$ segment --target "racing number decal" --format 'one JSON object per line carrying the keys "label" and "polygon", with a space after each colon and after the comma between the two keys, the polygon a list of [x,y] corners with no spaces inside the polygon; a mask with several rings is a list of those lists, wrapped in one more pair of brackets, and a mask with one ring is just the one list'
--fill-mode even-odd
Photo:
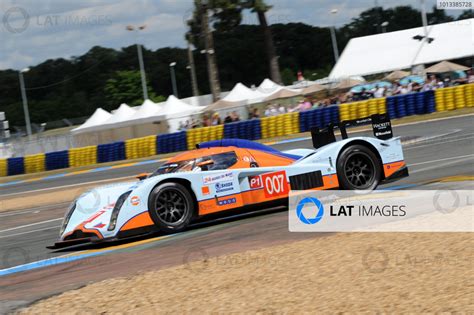
{"label": "racing number decal", "polygon": [[265,174],[261,176],[264,187],[264,191],[265,197],[273,197],[285,195],[288,195],[288,187],[285,170],[273,173]]}

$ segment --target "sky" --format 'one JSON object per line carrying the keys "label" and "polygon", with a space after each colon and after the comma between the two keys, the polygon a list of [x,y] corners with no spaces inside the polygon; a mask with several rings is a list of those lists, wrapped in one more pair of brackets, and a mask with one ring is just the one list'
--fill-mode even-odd
{"label": "sky", "polygon": [[[67,58],[84,54],[93,46],[100,46],[117,49],[131,45],[138,41],[146,47],[153,50],[163,47],[185,47],[184,34],[186,30],[186,20],[191,17],[193,9],[193,0],[83,0],[79,1],[57,0],[32,0],[26,1],[0,0],[0,70],[9,69],[19,70],[42,62],[48,59]],[[419,9],[421,0],[266,0],[273,7],[266,15],[271,24],[277,23],[300,22],[322,27],[332,25],[341,26],[349,22],[361,12],[377,4],[386,8],[407,4]],[[246,24],[258,24],[254,14],[247,13],[242,20]],[[147,25],[144,30],[137,32],[126,31],[126,25]],[[428,12],[436,4],[436,0],[425,0]],[[336,14],[329,14],[331,9],[339,9]]]}

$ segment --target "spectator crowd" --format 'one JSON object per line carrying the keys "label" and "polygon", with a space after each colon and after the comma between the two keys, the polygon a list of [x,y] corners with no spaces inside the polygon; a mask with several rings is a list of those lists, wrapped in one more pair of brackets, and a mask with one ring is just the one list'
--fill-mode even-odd
{"label": "spectator crowd", "polygon": [[197,120],[193,117],[191,120],[181,121],[179,127],[180,131],[194,128],[214,126],[229,123],[241,121],[240,117],[236,111],[232,111],[227,113],[226,117],[222,120],[218,112],[213,113],[212,115],[204,114],[201,121]]}

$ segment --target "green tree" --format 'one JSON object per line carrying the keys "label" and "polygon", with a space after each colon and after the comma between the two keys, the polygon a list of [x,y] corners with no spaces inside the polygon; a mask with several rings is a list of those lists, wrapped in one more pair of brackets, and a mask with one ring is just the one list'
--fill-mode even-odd
{"label": "green tree", "polygon": [[474,10],[470,9],[472,10],[465,10],[458,16],[457,20],[460,20],[474,18]]}
{"label": "green tree", "polygon": [[[105,87],[106,99],[109,105],[115,108],[122,103],[127,103],[128,105],[135,106],[142,104],[143,100],[140,72],[138,71],[117,71],[112,79],[107,80]],[[149,95],[150,99],[156,102],[165,99],[162,96],[158,97],[152,91]],[[149,92],[152,88],[147,84]]]}
{"label": "green tree", "polygon": [[[270,78],[277,83],[281,83],[281,78],[278,58],[272,35],[271,27],[267,23],[266,12],[270,10],[272,6],[266,4],[264,0],[210,0],[208,6],[212,13],[210,21],[216,32],[223,33],[228,33],[240,25],[242,18],[242,11],[246,9],[256,13],[263,36],[264,44],[264,49],[266,54],[269,70]],[[195,10],[193,14],[193,18],[188,22],[192,36],[194,45],[203,46],[201,38],[203,37],[200,21],[200,16],[199,11],[201,0],[195,0]]]}
{"label": "green tree", "polygon": [[268,24],[266,16],[266,12],[272,8],[272,6],[268,5],[262,0],[248,0],[244,2],[244,6],[249,7],[253,12],[257,14],[258,20],[263,33],[265,46],[265,50],[268,64],[269,64],[270,76],[273,81],[277,83],[282,83],[282,79],[281,77],[278,58],[275,47],[273,39],[271,30]]}
{"label": "green tree", "polygon": [[446,10],[438,10],[435,5],[432,8],[432,12],[428,13],[427,14],[428,24],[436,24],[450,22],[454,20],[454,18],[446,14]]}
{"label": "green tree", "polygon": [[282,72],[282,76],[283,84],[288,85],[294,84],[292,83],[296,81],[296,76],[293,70],[292,70],[288,68],[284,68]]}

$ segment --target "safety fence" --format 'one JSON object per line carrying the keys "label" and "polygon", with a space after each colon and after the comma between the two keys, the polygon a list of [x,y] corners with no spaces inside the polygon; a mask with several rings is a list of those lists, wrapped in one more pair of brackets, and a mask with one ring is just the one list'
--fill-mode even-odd
{"label": "safety fence", "polygon": [[254,140],[278,137],[308,131],[313,127],[323,127],[331,123],[335,124],[341,121],[357,119],[375,114],[388,113],[390,118],[401,118],[406,116],[426,114],[470,107],[474,107],[474,84],[468,84],[429,91],[341,104],[300,112],[295,112],[269,117],[214,126],[192,129],[169,134],[155,135],[93,146],[77,148],[61,151],[16,157],[5,159],[0,159],[0,176],[14,175],[31,173],[124,160],[142,158],[159,154],[183,151],[194,149],[198,143],[226,138],[236,138]]}

